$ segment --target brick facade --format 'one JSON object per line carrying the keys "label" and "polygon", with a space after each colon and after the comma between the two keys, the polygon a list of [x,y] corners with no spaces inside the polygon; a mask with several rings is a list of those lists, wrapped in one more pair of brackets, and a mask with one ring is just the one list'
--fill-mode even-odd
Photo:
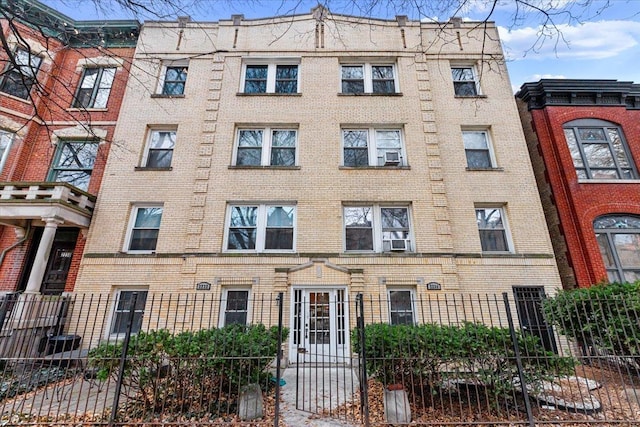
{"label": "brick facade", "polygon": [[[0,226],[0,246],[4,251],[0,266],[0,291],[23,290],[31,269],[28,255],[37,249],[37,240],[43,225],[42,219],[34,214],[27,201],[22,204],[25,218],[16,218],[9,208],[16,206],[16,200],[11,200],[12,183],[41,183],[49,180],[51,168],[60,141],[87,139],[87,129],[101,138],[87,191],[93,198],[98,194],[105,165],[113,139],[114,131],[131,64],[138,24],[134,21],[123,21],[119,23],[135,29],[134,38],[127,42],[122,40],[115,42],[105,34],[103,47],[87,47],[87,40],[98,30],[67,18],[64,25],[77,31],[70,40],[67,33],[52,37],[44,24],[38,29],[25,25],[24,21],[38,23],[44,14],[54,21],[62,15],[37,2],[26,2],[16,13],[11,27],[5,19],[0,20],[4,37],[8,41],[12,56],[19,47],[42,61],[27,100],[4,92],[0,94],[0,130],[15,134],[0,174],[0,181],[7,184],[3,198],[6,202],[0,202],[0,223],[8,225]],[[102,66],[117,67],[106,108],[71,108],[85,68]],[[80,232],[74,251],[64,290],[73,290],[84,245],[84,238]],[[9,52],[1,49],[0,62],[6,70],[10,67]],[[62,223],[59,229],[78,228],[74,224]],[[26,233],[25,238],[17,237],[16,233]],[[105,26],[108,34],[109,22]]]}
{"label": "brick facade", "polygon": [[627,82],[578,80],[542,80],[536,83],[525,83],[517,95],[520,113],[557,258],[564,288],[585,287],[607,280],[607,273],[594,231],[594,220],[602,215],[613,214],[640,215],[640,194],[637,180],[600,180],[578,179],[563,127],[568,122],[579,119],[597,119],[606,121],[621,129],[632,160],[640,158],[640,129],[637,124],[640,117],[640,111],[635,104],[638,96],[638,87]]}
{"label": "brick facade", "polygon": [[[495,26],[487,26],[492,37],[482,38],[475,23],[428,23],[303,15],[292,18],[236,19],[210,23],[148,22],[143,26],[114,139],[123,143],[112,147],[76,287],[79,292],[114,293],[120,290],[147,290],[160,293],[193,293],[198,282],[212,283],[210,293],[221,298],[226,289],[249,288],[253,296],[283,292],[288,303],[297,289],[344,289],[350,301],[359,293],[386,299],[389,289],[410,289],[421,297],[440,292],[511,292],[513,286],[538,286],[550,293],[561,285]],[[230,205],[295,205],[294,249],[279,251],[233,251],[228,249]],[[346,249],[344,206],[406,206],[410,220],[410,249],[405,251],[350,251]],[[294,167],[236,166],[238,130],[247,128],[297,129],[296,163]],[[401,129],[404,166],[345,167],[343,163],[342,129]],[[281,62],[298,65],[298,94],[246,94],[242,83],[247,64]],[[397,76],[395,93],[350,95],[341,92],[341,68],[342,64],[392,64]],[[503,208],[510,250],[500,252],[482,251],[475,209],[481,206]],[[137,206],[162,206],[162,214],[155,249],[140,254],[130,250],[131,222]],[[463,129],[482,129],[489,133],[496,167],[481,169],[468,168],[462,136]],[[145,168],[150,131],[169,128],[177,131],[170,168]],[[171,64],[189,64],[184,94],[172,97],[159,94],[160,81]],[[472,67],[479,76],[479,96],[455,96],[451,67]],[[427,290],[429,281],[441,284],[441,290]],[[206,313],[217,319],[220,313]]]}

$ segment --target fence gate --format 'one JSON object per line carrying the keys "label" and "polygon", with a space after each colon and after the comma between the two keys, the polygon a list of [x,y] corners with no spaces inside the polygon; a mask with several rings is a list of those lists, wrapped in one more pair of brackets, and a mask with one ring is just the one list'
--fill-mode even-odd
{"label": "fence gate", "polygon": [[349,305],[346,297],[347,293],[345,288],[302,288],[292,290],[292,336],[290,354],[290,360],[296,364],[296,409],[320,415],[324,417],[337,418],[352,421],[361,419],[358,393],[359,389],[358,354],[352,352],[350,344],[349,315]]}

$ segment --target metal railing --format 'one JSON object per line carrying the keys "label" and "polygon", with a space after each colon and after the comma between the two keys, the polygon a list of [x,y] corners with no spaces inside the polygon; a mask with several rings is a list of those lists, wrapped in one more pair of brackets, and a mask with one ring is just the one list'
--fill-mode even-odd
{"label": "metal railing", "polygon": [[[327,292],[308,292],[309,300],[295,294],[260,294],[241,291],[220,293],[166,294],[124,289],[115,295],[77,294],[63,296],[9,295],[2,303],[4,318],[0,332],[0,425],[200,425],[226,425],[248,421],[255,425],[288,425],[291,408],[319,417],[338,419],[349,425],[387,425],[411,422],[421,425],[568,425],[634,425],[640,417],[640,358],[635,334],[640,330],[638,306],[620,298],[554,307],[533,288],[511,295],[436,294],[416,297],[414,293],[389,293],[387,298],[337,293],[335,300],[323,298]],[[602,311],[629,320],[616,330],[604,323],[589,324],[585,309]]]}

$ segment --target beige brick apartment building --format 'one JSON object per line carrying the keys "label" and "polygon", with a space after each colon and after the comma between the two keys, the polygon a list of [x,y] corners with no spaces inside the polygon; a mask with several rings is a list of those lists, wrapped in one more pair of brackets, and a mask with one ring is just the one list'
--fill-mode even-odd
{"label": "beige brick apartment building", "polygon": [[[401,16],[391,21],[332,15],[320,7],[307,15],[248,20],[239,15],[216,23],[174,22],[147,22],[140,38],[76,287],[77,292],[108,293],[124,298],[130,293],[209,294],[221,304],[196,316],[212,318],[217,326],[232,322],[251,322],[257,308],[245,301],[283,291],[286,300],[285,323],[291,327],[289,354],[323,345],[348,347],[347,329],[356,293],[380,300],[376,318],[394,323],[411,323],[427,317],[417,300],[442,293],[552,292],[560,282],[496,29],[454,19],[447,23],[412,22]],[[120,306],[116,304],[104,336],[119,333],[115,324]],[[187,303],[174,322],[174,328],[194,314]],[[143,300],[138,309],[150,320],[152,307]]]}

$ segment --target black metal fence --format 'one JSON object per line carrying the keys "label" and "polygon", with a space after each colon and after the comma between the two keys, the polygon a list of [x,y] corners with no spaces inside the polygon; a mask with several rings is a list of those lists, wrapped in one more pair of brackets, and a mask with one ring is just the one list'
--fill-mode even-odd
{"label": "black metal fence", "polygon": [[10,295],[0,302],[0,425],[300,425],[301,414],[341,420],[345,425],[383,425],[411,423],[422,425],[568,425],[636,425],[640,415],[640,302],[617,298],[573,301],[545,298],[541,288],[517,288],[512,295],[439,294],[416,296],[414,289],[391,289],[385,296],[348,295],[346,291],[309,291],[272,295],[230,289],[217,298],[208,293],[173,295],[124,290],[114,295],[74,295],[64,296]]}

